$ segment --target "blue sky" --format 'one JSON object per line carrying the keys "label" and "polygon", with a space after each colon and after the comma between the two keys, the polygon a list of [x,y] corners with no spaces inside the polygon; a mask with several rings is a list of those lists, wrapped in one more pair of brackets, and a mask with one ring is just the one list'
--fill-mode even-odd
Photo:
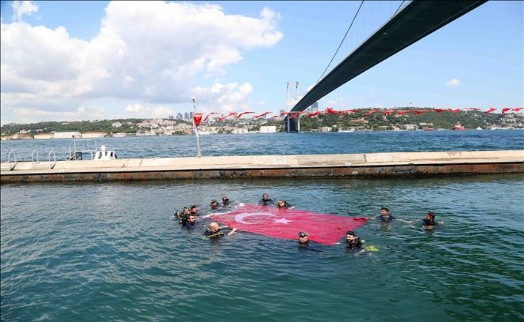
{"label": "blue sky", "polygon": [[[286,107],[286,83],[290,82],[289,99],[296,97],[295,84],[299,81],[299,97],[316,83],[338,47],[361,1],[281,1],[179,2],[34,1],[14,2],[2,1],[1,74],[1,110],[2,124],[13,122],[22,123],[56,120],[77,120],[143,117],[166,117],[193,110],[192,98],[196,99],[198,111],[223,113],[251,111],[259,113],[267,111],[277,113]],[[455,108],[524,107],[524,7],[521,1],[490,1],[386,60],[319,100],[320,110],[329,107],[336,109],[413,106]],[[402,3],[398,1],[366,1],[330,69],[334,67],[389,19]]]}

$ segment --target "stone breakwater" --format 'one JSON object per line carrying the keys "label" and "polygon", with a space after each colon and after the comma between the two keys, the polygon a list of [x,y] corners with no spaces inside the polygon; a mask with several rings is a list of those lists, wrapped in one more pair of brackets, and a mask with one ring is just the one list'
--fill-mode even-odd
{"label": "stone breakwater", "polygon": [[208,157],[155,158],[139,159],[122,159],[102,161],[95,160],[36,162],[2,162],[1,167],[1,183],[90,181],[94,182],[140,180],[206,179],[253,178],[338,177],[414,177],[452,175],[469,175],[503,173],[524,173],[524,150],[505,150],[503,151],[458,151],[436,152],[405,152],[354,154],[286,155],[222,156]]}

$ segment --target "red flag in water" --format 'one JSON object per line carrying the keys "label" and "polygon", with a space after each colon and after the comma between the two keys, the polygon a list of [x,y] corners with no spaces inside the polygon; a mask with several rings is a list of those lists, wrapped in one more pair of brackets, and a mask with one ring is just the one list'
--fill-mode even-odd
{"label": "red flag in water", "polygon": [[447,111],[445,109],[437,108],[435,108],[434,111],[438,113],[441,113]]}
{"label": "red flag in water", "polygon": [[202,119],[203,115],[203,113],[195,113],[193,119],[195,126],[197,126],[198,127]]}
{"label": "red flag in water", "polygon": [[524,110],[524,107],[519,107],[517,108],[513,108],[513,111],[517,112],[521,110]]}
{"label": "red flag in water", "polygon": [[282,239],[298,240],[298,235],[300,231],[308,232],[310,240],[324,244],[333,244],[339,241],[345,235],[346,231],[355,229],[366,223],[367,218],[359,217],[338,216],[294,209],[279,209],[274,207],[254,205],[247,204],[236,208],[233,212],[218,214],[213,214],[208,216],[213,220],[230,227],[249,232]]}
{"label": "red flag in water", "polygon": [[391,110],[387,110],[383,111],[384,116],[385,115],[389,115],[393,113],[395,111]]}
{"label": "red flag in water", "polygon": [[506,108],[502,108],[502,113],[505,114],[507,112],[511,110],[511,108],[507,108],[506,106]]}
{"label": "red flag in water", "polygon": [[489,109],[484,112],[486,113],[490,113],[498,109],[491,107],[493,108],[489,108]]}

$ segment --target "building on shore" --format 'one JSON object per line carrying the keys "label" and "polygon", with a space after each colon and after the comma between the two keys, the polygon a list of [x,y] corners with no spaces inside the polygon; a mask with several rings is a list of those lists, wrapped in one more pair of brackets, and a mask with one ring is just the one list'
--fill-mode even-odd
{"label": "building on shore", "polygon": [[33,138],[36,140],[41,140],[54,139],[54,133],[41,133],[39,134],[35,134]]}
{"label": "building on shore", "polygon": [[74,138],[82,138],[82,136],[81,132],[54,132],[54,137],[55,139]]}
{"label": "building on shore", "polygon": [[275,126],[261,126],[260,129],[260,133],[276,133],[277,127]]}
{"label": "building on shore", "polygon": [[105,132],[84,132],[86,133],[82,133],[81,136],[83,138],[97,138],[106,137],[108,134]]}

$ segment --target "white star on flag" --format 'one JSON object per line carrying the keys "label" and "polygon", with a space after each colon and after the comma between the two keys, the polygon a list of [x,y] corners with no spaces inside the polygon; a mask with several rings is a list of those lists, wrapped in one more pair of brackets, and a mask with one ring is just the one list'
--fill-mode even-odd
{"label": "white star on flag", "polygon": [[293,222],[290,220],[285,219],[287,218],[283,218],[275,220],[274,219],[274,223],[277,223],[288,224],[288,222]]}

